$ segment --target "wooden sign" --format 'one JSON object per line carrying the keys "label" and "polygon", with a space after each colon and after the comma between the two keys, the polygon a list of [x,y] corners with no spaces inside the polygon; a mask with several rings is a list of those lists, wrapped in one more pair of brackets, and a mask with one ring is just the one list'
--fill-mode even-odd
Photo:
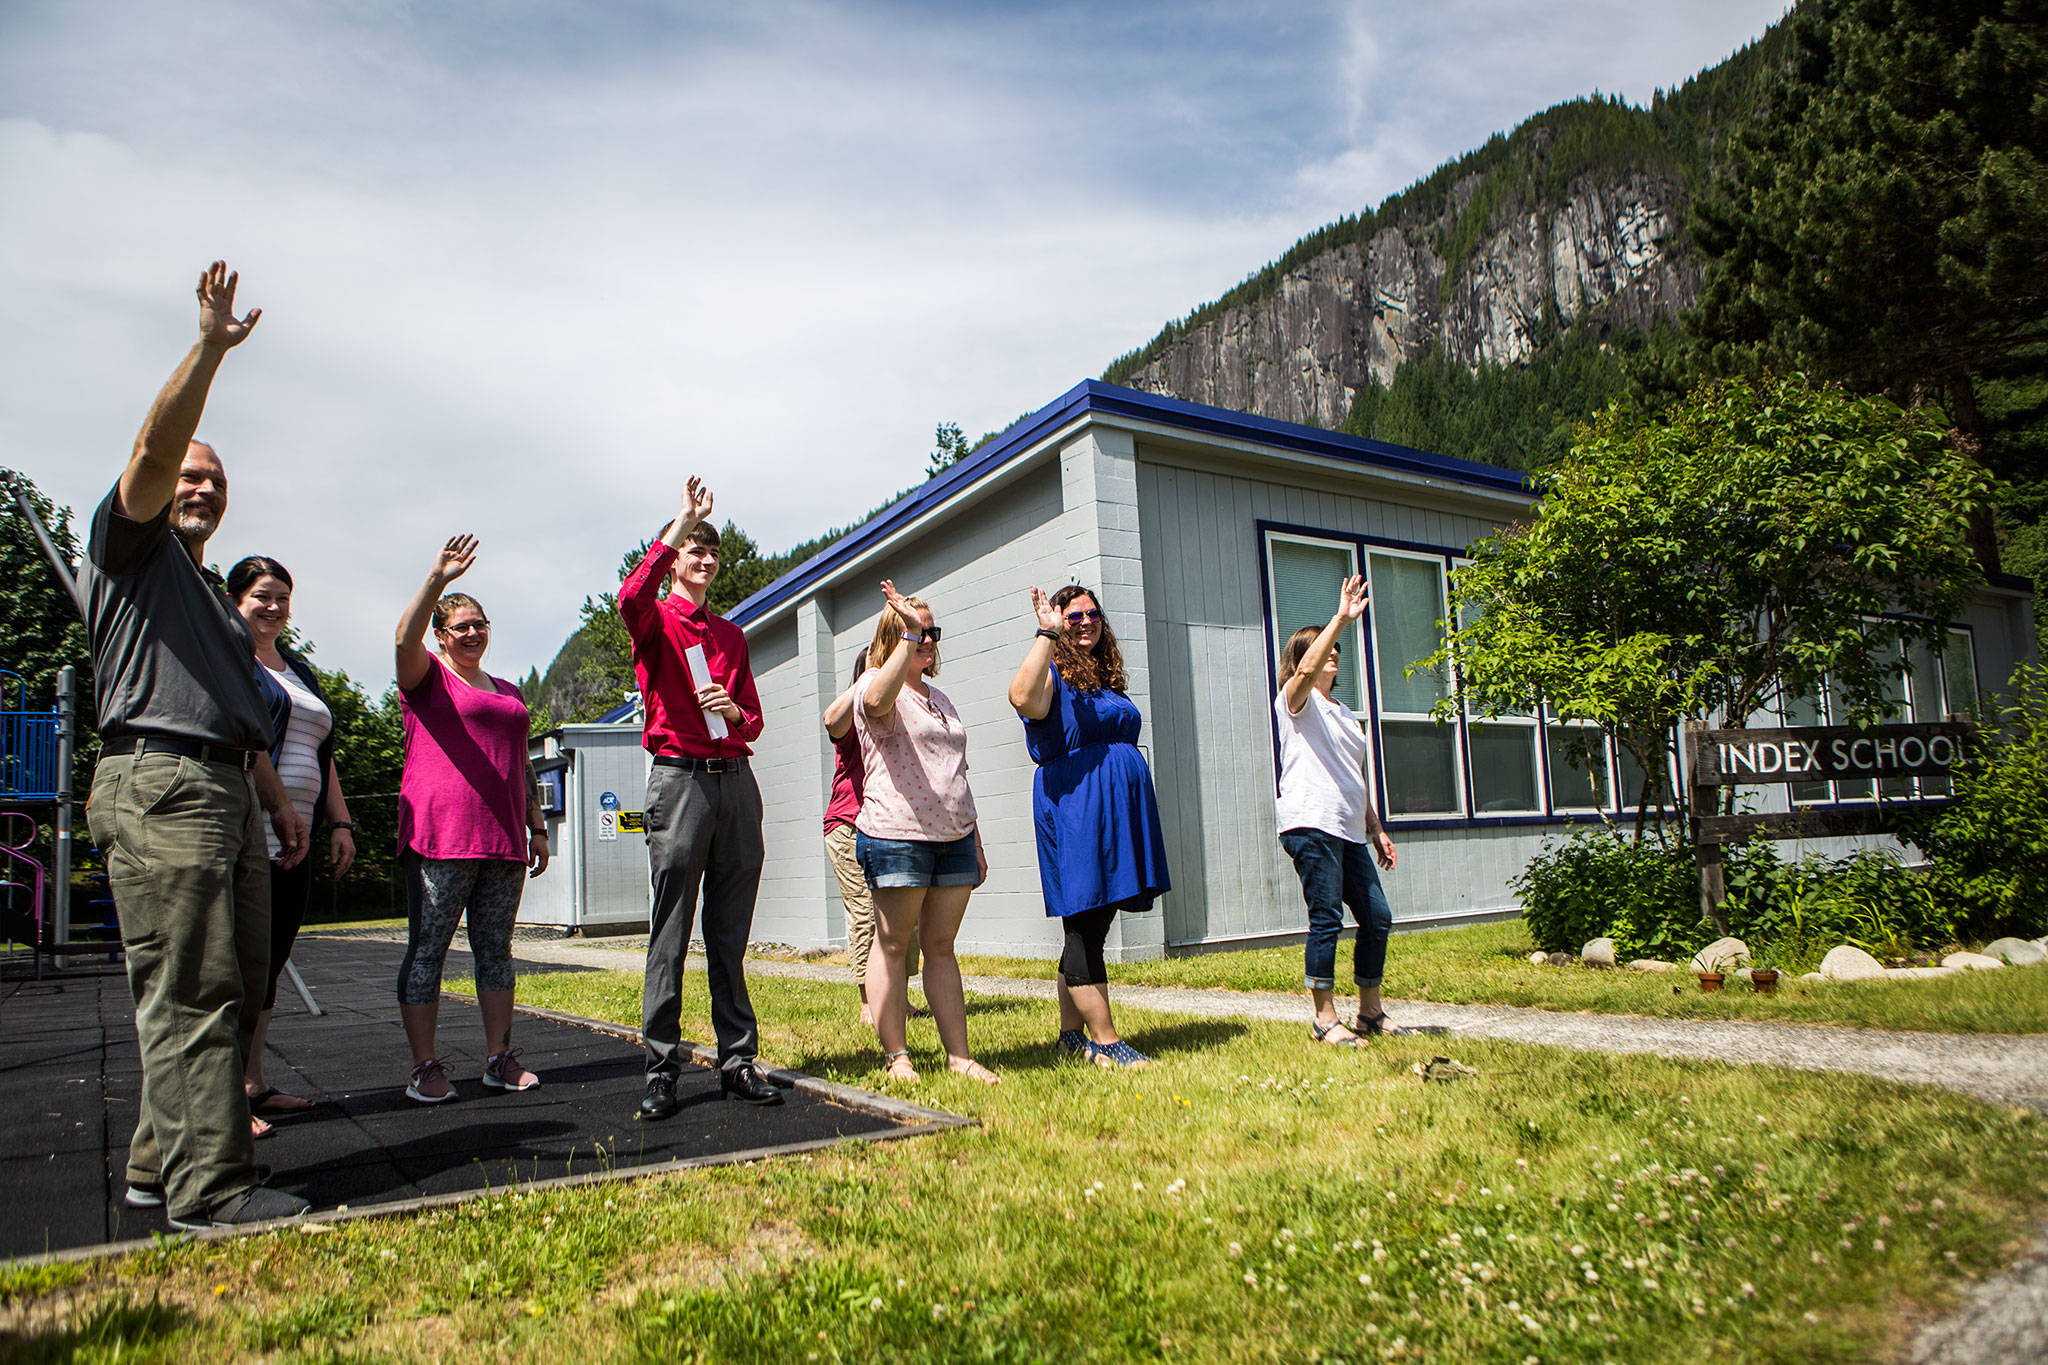
{"label": "wooden sign", "polygon": [[1696,786],[1715,786],[1945,776],[1966,758],[1974,727],[1964,722],[1893,724],[1858,728],[1842,726],[1769,729],[1697,730],[1688,734],[1690,782]]}
{"label": "wooden sign", "polygon": [[1891,831],[1904,815],[1941,804],[1941,800],[1903,800],[1772,813],[1702,814],[1717,809],[1723,788],[1745,785],[1947,777],[1968,755],[1976,729],[1965,716],[1938,723],[1716,730],[1688,724],[1684,738],[1688,781],[1692,796],[1691,834],[1706,918],[1724,931],[1722,847],[1759,835],[1775,838],[1823,837]]}

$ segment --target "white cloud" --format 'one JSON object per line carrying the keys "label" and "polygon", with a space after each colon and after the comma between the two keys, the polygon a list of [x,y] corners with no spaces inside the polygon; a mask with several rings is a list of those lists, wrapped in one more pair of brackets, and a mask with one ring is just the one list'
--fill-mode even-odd
{"label": "white cloud", "polygon": [[499,625],[491,663],[505,674],[547,664],[585,594],[606,589],[620,552],[665,519],[685,472],[711,476],[725,513],[774,550],[845,522],[919,477],[935,422],[954,419],[975,436],[1051,399],[1332,217],[1371,204],[1546,102],[1614,80],[1618,62],[1656,68],[1667,85],[1741,38],[1596,5],[1601,41],[1526,42],[1542,18],[1473,8],[1443,25],[1391,7],[1017,8],[668,5],[628,10],[220,3],[172,7],[13,5],[0,20],[0,275],[12,321],[0,334],[0,454],[83,515],[112,482],[146,404],[191,337],[190,281],[216,255],[237,266],[265,322],[223,371],[206,423],[234,478],[218,558],[271,552],[295,571],[300,621],[325,661],[379,684],[389,675],[389,630],[436,543],[457,528],[486,541],[470,584]]}

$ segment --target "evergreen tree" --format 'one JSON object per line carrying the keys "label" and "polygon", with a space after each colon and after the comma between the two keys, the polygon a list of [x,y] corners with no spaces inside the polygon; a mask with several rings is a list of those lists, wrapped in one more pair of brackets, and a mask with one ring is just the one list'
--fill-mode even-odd
{"label": "evergreen tree", "polygon": [[1727,374],[1807,367],[1863,390],[1940,402],[1966,447],[2002,475],[2039,475],[2014,466],[2000,426],[2038,424],[2042,395],[2001,392],[1996,413],[1988,413],[1982,390],[2040,375],[2048,328],[2048,28],[2031,0],[1808,0],[1793,13],[1791,62],[1735,137],[1730,176],[1700,203],[1693,229],[1708,258],[1695,328],[1709,369]]}
{"label": "evergreen tree", "polygon": [[935,429],[935,448],[928,458],[927,477],[933,477],[950,468],[968,455],[974,447],[967,443],[961,428],[956,422],[939,423]]}
{"label": "evergreen tree", "polygon": [[89,789],[91,769],[97,757],[96,701],[88,642],[83,621],[67,592],[61,586],[28,521],[13,498],[12,488],[20,486],[64,558],[75,565],[83,550],[72,528],[70,509],[55,507],[25,475],[0,469],[0,585],[0,640],[7,642],[0,666],[20,676],[20,685],[8,679],[4,700],[7,709],[54,710],[58,670],[67,665],[74,667],[77,730],[74,788],[81,796]]}

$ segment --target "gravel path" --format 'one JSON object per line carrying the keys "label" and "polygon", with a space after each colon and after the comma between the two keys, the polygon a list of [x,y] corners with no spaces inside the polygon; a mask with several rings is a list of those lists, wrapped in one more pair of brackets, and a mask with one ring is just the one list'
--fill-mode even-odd
{"label": "gravel path", "polygon": [[[1388,1000],[1388,1013],[1401,1024],[1445,1029],[1453,1033],[1589,1051],[1627,1053],[1860,1074],[1945,1087],[1976,1099],[2048,1113],[2048,1036],[1955,1034],[1739,1021],[1684,1020],[1558,1012],[1521,1008]],[[1116,1002],[1167,1013],[1213,1018],[1245,1018],[1306,1026],[1302,999],[1279,993],[1118,985]],[[530,960],[616,970],[637,970],[644,962],[644,951],[562,940],[522,940],[517,955]],[[1049,979],[970,976],[965,988],[979,994],[1051,1000],[1054,987]],[[848,970],[842,965],[752,959],[749,974],[846,983]],[[701,954],[692,953],[689,967],[701,970]]]}
{"label": "gravel path", "polygon": [[[1443,1029],[1451,1033],[1606,1053],[1627,1053],[1860,1074],[1945,1087],[1973,1098],[2048,1114],[2048,1036],[1951,1034],[1737,1021],[1678,1020],[1554,1012],[1519,1008],[1388,1000],[1388,1012],[1402,1024]],[[2048,1236],[2043,1236],[2013,1268],[1972,1288],[1964,1306],[1920,1332],[1910,1356],[1915,1365],[2035,1365],[2048,1359]],[[1161,1012],[1211,1018],[1239,1018],[1303,1025],[1303,1001],[1289,994],[1118,985],[1116,1002]],[[601,947],[582,941],[521,938],[514,950],[524,960],[608,970],[634,970],[644,966],[645,950],[636,946]],[[847,983],[844,965],[752,959],[746,968],[751,975]],[[970,976],[965,988],[978,994],[1052,1000],[1051,980]],[[702,971],[702,953],[692,952],[688,967]]]}

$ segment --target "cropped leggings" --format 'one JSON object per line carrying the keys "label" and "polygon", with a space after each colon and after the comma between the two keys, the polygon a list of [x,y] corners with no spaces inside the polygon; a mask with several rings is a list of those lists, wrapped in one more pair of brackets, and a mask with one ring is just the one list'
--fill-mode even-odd
{"label": "cropped leggings", "polygon": [[1107,977],[1104,953],[1107,934],[1116,915],[1123,906],[1119,903],[1099,907],[1065,916],[1063,920],[1065,939],[1058,972],[1068,987],[1106,985]]}
{"label": "cropped leggings", "polygon": [[514,988],[511,946],[513,928],[526,876],[526,865],[517,861],[493,859],[433,859],[409,850],[403,856],[409,915],[408,945],[399,970],[398,997],[400,1005],[427,1005],[439,1000],[444,962],[459,920],[467,913],[469,941],[478,991],[506,991]]}

